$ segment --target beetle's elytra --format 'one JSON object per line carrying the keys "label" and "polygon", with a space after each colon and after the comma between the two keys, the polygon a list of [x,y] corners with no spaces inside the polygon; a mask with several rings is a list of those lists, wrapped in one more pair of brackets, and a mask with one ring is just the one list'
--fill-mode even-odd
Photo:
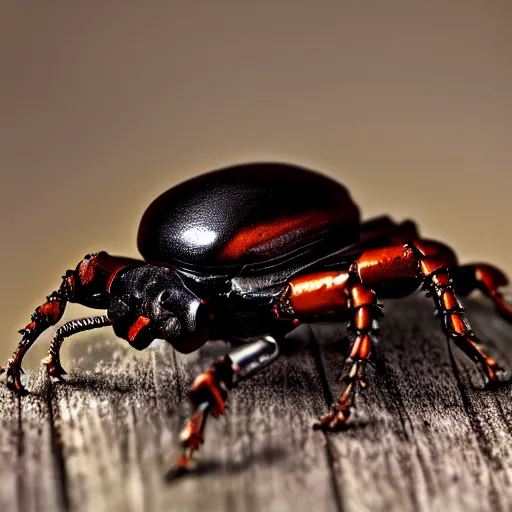
{"label": "beetle's elytra", "polygon": [[39,335],[62,318],[67,301],[107,311],[101,316],[66,322],[57,330],[45,362],[51,376],[61,378],[65,373],[59,361],[59,349],[64,339],[77,332],[107,326],[137,349],[145,349],[154,339],[166,339],[178,352],[194,352],[210,339],[236,340],[236,347],[195,380],[190,394],[197,410],[181,433],[184,453],[178,464],[184,467],[200,444],[207,415],[223,415],[229,390],[279,357],[281,339],[299,324],[330,320],[347,320],[351,335],[348,359],[339,362],[342,370],[339,399],[315,427],[325,430],[337,431],[348,422],[357,388],[366,386],[365,365],[372,357],[378,337],[378,319],[383,313],[377,299],[402,297],[421,287],[433,298],[445,334],[477,364],[490,384],[498,383],[504,373],[496,362],[482,352],[457,297],[478,289],[488,296],[506,319],[512,322],[512,310],[500,290],[509,283],[503,272],[488,264],[459,265],[455,252],[440,242],[422,239],[413,221],[394,222],[388,215],[361,221],[359,209],[344,186],[321,174],[297,166],[280,163],[250,163],[209,172],[175,186],[155,199],[145,212],[139,225],[138,246],[143,259],[117,257],[101,252],[88,255],[64,275],[62,283],[32,315],[30,322],[20,331],[22,338],[7,366],[7,384],[18,392],[24,391],[20,379],[22,358]]}

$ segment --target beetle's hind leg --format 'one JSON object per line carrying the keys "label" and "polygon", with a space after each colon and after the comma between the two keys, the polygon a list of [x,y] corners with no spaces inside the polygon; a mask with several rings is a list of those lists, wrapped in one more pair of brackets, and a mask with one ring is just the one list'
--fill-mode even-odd
{"label": "beetle's hind leg", "polygon": [[470,264],[457,267],[450,273],[454,284],[455,290],[460,296],[468,296],[473,290],[478,289],[492,301],[498,313],[506,320],[512,324],[512,304],[507,297],[505,289],[509,284],[509,280],[505,274],[493,265],[481,263]]}
{"label": "beetle's hind leg", "polygon": [[60,349],[64,339],[80,332],[108,326],[111,326],[111,320],[105,315],[91,317],[69,321],[58,328],[50,344],[48,354],[46,358],[41,362],[47,366],[49,375],[60,379],[67,372],[61,367],[60,356]]}
{"label": "beetle's hind leg", "polygon": [[[506,380],[506,374],[503,368],[492,358],[487,355],[480,347],[480,341],[472,329],[465,315],[464,310],[456,294],[456,282],[452,277],[458,273],[459,277],[462,267],[457,267],[444,256],[442,252],[437,252],[436,243],[420,240],[411,245],[408,249],[412,250],[420,263],[419,268],[423,284],[422,288],[433,298],[436,305],[436,310],[442,321],[442,328],[446,335],[470,358],[481,367],[483,374],[487,377],[489,386],[494,386]],[[467,291],[461,288],[462,292]]]}
{"label": "beetle's hind leg", "polygon": [[181,431],[180,436],[183,452],[178,462],[178,469],[185,469],[194,452],[198,450],[203,441],[203,434],[208,414],[216,418],[225,413],[225,403],[229,391],[235,387],[242,381],[254,375],[277,359],[279,355],[279,348],[275,339],[270,336],[263,336],[233,350],[224,357],[216,361],[209,370],[200,374],[193,383],[190,395],[195,411],[186,425]]}

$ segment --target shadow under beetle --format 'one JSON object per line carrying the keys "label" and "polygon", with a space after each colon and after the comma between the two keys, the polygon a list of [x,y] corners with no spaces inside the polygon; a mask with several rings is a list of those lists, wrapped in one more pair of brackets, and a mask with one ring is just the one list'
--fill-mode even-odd
{"label": "shadow under beetle", "polygon": [[78,332],[107,326],[137,349],[145,349],[154,339],[166,339],[178,352],[191,353],[213,338],[232,341],[236,347],[195,380],[190,393],[196,411],[180,434],[184,450],[178,466],[184,467],[202,442],[206,417],[223,415],[229,390],[278,358],[280,341],[299,324],[319,321],[346,320],[351,334],[349,352],[342,368],[339,399],[315,427],[327,431],[340,430],[349,419],[357,387],[366,388],[365,368],[378,343],[378,319],[383,312],[377,298],[402,298],[421,287],[432,297],[445,334],[480,367],[489,384],[499,383],[504,373],[495,361],[482,352],[457,297],[479,289],[493,301],[499,313],[512,322],[512,309],[499,289],[509,283],[503,272],[488,264],[459,265],[455,253],[443,243],[421,238],[414,221],[395,222],[386,215],[362,222],[358,208],[345,187],[330,178],[304,168],[281,163],[249,163],[213,171],[181,183],[160,195],[145,211],[138,230],[138,248],[144,260],[111,256],[105,252],[91,253],[65,274],[60,288],[49,295],[46,302],[35,310],[28,325],[21,330],[22,338],[7,367],[7,384],[16,391],[24,392],[20,378],[22,358],[41,332],[60,321],[68,301],[107,311],[105,315],[66,322],[56,332],[44,361],[51,376],[61,378],[65,373],[58,358],[62,340]]}

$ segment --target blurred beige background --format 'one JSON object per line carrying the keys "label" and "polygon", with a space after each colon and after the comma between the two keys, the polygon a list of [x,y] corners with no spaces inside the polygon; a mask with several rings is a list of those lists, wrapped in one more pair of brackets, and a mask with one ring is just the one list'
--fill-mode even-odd
{"label": "blurred beige background", "polygon": [[[413,217],[419,222],[425,235],[452,243],[464,261],[478,259],[493,261],[512,274],[512,241],[510,236],[512,169],[510,137],[512,133],[512,1],[443,0],[424,2],[406,0],[226,1],[132,1],[85,2],[0,0],[0,120],[1,220],[0,286],[2,329],[0,355],[4,361],[19,340],[16,330],[25,325],[32,310],[60,283],[60,276],[89,252],[105,249],[114,254],[136,255],[135,236],[140,215],[154,196],[183,179],[218,166],[255,159],[277,159],[310,166],[338,178],[349,187],[367,217],[388,211],[398,218]],[[74,306],[65,319],[86,313]]]}

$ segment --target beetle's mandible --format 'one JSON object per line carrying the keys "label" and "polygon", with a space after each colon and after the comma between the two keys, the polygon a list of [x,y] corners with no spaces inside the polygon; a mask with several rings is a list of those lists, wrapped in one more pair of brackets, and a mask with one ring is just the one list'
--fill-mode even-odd
{"label": "beetle's mandible", "polygon": [[379,336],[380,299],[403,297],[422,287],[433,300],[445,334],[480,367],[489,385],[500,383],[504,374],[498,363],[481,350],[458,298],[478,289],[494,302],[498,312],[512,323],[512,306],[504,299],[503,288],[509,283],[504,273],[488,263],[460,265],[454,252],[440,241],[422,239],[414,221],[396,222],[386,215],[362,221],[359,210],[344,185],[316,172],[290,164],[265,162],[238,165],[209,172],[179,184],[156,198],[146,210],[139,225],[138,246],[142,259],[112,256],[103,251],[88,255],[72,270],[66,271],[61,284],[32,315],[30,321],[21,331],[21,340],[7,367],[7,385],[19,392],[25,392],[20,379],[22,358],[39,335],[62,318],[67,301],[106,311],[104,315],[70,321],[57,329],[44,362],[51,376],[60,378],[65,374],[58,356],[63,339],[82,331],[111,325],[116,335],[142,351],[155,339],[166,339],[178,352],[188,353],[198,349],[211,338],[232,341],[235,348],[197,377],[190,392],[196,411],[182,431],[183,455],[178,464],[184,467],[202,442],[206,418],[223,414],[228,393],[234,387],[278,359],[283,338],[299,324],[330,320],[347,320],[350,334],[348,357],[340,363],[340,398],[315,426],[326,431],[340,430],[349,420],[357,389],[366,387],[366,366],[374,355]]}

